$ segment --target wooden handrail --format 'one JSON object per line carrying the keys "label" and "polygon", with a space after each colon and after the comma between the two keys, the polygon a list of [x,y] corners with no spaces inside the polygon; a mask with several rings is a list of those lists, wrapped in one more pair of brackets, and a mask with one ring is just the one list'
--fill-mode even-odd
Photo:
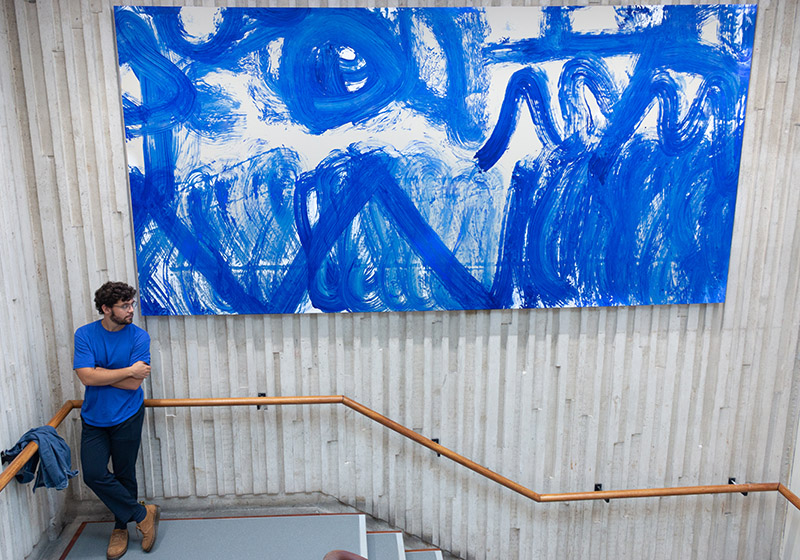
{"label": "wooden handrail", "polygon": [[778,485],[778,492],[782,495],[792,504],[800,511],[800,498],[796,495],[784,485],[780,482]]}
{"label": "wooden handrail", "polygon": [[779,483],[747,483],[740,484],[696,486],[647,489],[617,490],[557,494],[542,494],[540,502],[556,502],[632,498],[714,494],[778,491]]}
{"label": "wooden handrail", "polygon": [[[646,489],[614,490],[552,494],[539,494],[437,443],[343,395],[323,396],[212,398],[162,399],[145,399],[144,406],[158,408],[171,407],[300,405],[323,404],[342,404],[355,411],[423,446],[491,480],[539,503],[631,498],[656,497],[777,491],[800,511],[800,498],[781,483],[755,483]],[[4,489],[10,481],[38,449],[38,445],[32,441],[0,475],[0,492]],[[82,407],[82,400],[68,400],[48,424],[56,429],[73,409]]]}
{"label": "wooden handrail", "polygon": [[473,471],[522,495],[539,502],[541,496],[532,490],[518,484],[431,440],[401,425],[347,397],[342,397],[342,403],[352,409],[412,440],[460,464]]}

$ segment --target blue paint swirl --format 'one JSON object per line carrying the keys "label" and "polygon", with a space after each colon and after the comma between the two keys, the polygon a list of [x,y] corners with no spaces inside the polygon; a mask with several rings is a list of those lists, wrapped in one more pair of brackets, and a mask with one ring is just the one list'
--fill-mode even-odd
{"label": "blue paint swirl", "polygon": [[542,8],[540,32],[513,39],[505,37],[491,8],[313,9],[219,8],[210,34],[198,40],[185,29],[180,7],[115,7],[119,64],[136,78],[138,90],[122,89],[126,139],[141,145],[141,155],[131,151],[130,181],[143,313],[151,315],[384,311],[700,303],[724,301],[756,11],[755,6],[613,7],[617,29],[583,33],[572,28],[582,10],[613,8]]}
{"label": "blue paint swirl", "polygon": [[406,58],[389,22],[376,13],[364,10],[321,9],[313,10],[297,30],[285,38],[278,88],[280,94],[295,121],[307,127],[310,132],[317,133],[346,124],[356,124],[372,116],[397,97],[404,87]]}

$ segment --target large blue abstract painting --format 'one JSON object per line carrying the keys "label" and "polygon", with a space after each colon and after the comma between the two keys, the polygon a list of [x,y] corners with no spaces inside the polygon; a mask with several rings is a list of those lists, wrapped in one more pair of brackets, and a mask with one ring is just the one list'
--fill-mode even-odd
{"label": "large blue abstract painting", "polygon": [[294,9],[118,7],[115,14],[126,142],[142,310],[151,315],[396,311],[711,303],[725,299],[756,11],[753,5],[627,7]]}

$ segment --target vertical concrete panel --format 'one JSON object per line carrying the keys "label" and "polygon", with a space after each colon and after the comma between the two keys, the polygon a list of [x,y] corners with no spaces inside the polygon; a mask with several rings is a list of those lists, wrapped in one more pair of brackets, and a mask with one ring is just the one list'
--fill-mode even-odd
{"label": "vertical concrete panel", "polygon": [[[11,448],[27,430],[47,423],[58,408],[60,387],[51,385],[50,368],[55,365],[54,354],[45,349],[46,327],[41,319],[50,302],[41,300],[38,288],[41,279],[36,266],[35,220],[30,209],[37,203],[31,196],[34,184],[32,169],[31,137],[26,120],[29,114],[23,87],[24,79],[21,66],[22,56],[16,7],[5,3],[0,9],[0,160],[0,251],[4,263],[0,267],[0,424],[0,449]],[[0,558],[21,558],[28,554],[43,536],[56,536],[63,522],[66,493],[41,490],[32,494],[32,484],[22,485],[12,480],[0,496]],[[68,425],[58,431],[63,436],[68,435]],[[77,458],[73,457],[73,464],[77,466]]]}

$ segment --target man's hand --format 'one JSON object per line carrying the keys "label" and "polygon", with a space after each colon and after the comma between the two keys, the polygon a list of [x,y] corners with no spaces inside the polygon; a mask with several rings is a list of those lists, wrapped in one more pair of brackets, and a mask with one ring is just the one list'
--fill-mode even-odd
{"label": "man's hand", "polygon": [[144,380],[150,375],[151,371],[151,366],[143,361],[138,361],[130,366],[130,377],[139,380]]}

